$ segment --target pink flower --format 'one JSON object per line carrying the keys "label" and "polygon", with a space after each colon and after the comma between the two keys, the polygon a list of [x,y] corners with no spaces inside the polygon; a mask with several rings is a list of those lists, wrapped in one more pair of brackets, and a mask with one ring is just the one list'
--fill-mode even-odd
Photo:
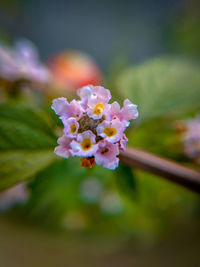
{"label": "pink flower", "polygon": [[75,100],[73,100],[69,103],[66,98],[63,97],[53,100],[52,108],[56,113],[57,115],[61,116],[66,119],[72,117],[79,117],[83,112],[82,108],[79,102]]}
{"label": "pink flower", "polygon": [[133,104],[130,100],[126,99],[123,103],[123,107],[120,113],[121,117],[122,115],[123,120],[128,120],[135,119],[139,116],[138,115],[137,105]]}
{"label": "pink flower", "polygon": [[99,144],[98,149],[95,155],[95,160],[98,165],[103,165],[104,168],[113,169],[114,169],[118,166],[119,160],[116,156],[119,154],[118,144],[113,144],[107,141],[100,141]]}
{"label": "pink flower", "polygon": [[[135,119],[138,115],[137,106],[133,104],[127,99],[124,102],[122,109],[121,109],[119,104],[116,102],[110,104],[108,103],[111,97],[110,91],[100,86],[96,86],[88,85],[78,90],[77,93],[81,100],[74,100],[69,103],[65,98],[58,98],[53,101],[52,107],[62,120],[64,125],[64,132],[68,139],[67,146],[65,146],[67,155],[77,156],[82,157],[82,161],[81,166],[86,166],[90,168],[96,163],[103,166],[104,168],[115,169],[119,163],[119,158],[116,156],[119,154],[119,150],[125,150],[126,146],[128,140],[124,132],[129,123],[129,119]],[[63,144],[60,149],[62,156],[64,152]]]}
{"label": "pink flower", "polygon": [[93,120],[101,119],[107,112],[109,108],[108,103],[104,100],[106,99],[102,98],[91,96],[89,100],[88,101],[88,106],[87,113],[89,117],[95,119]]}
{"label": "pink flower", "polygon": [[67,119],[63,119],[64,127],[64,131],[65,135],[69,136],[70,138],[74,138],[77,134],[79,127],[79,125],[76,118],[70,117],[72,118]]}
{"label": "pink flower", "polygon": [[104,88],[105,87],[99,86],[95,86],[92,88],[93,94],[93,96],[100,98],[98,99],[103,99],[103,101],[108,103],[111,98],[111,95],[109,90]]}
{"label": "pink flower", "polygon": [[95,86],[90,85],[86,86],[77,90],[77,94],[81,99],[80,103],[86,110],[89,99],[93,99],[91,100],[93,103],[94,99],[96,99],[98,103],[99,100],[99,103],[108,103],[111,98],[111,95],[109,90],[104,88],[100,86]]}
{"label": "pink flower", "polygon": [[86,87],[82,89],[79,93],[82,97],[83,100],[81,101],[86,101],[87,98],[87,105],[88,105],[87,109],[87,113],[89,117],[95,119],[93,120],[101,119],[103,115],[104,115],[107,113],[108,109],[109,108],[108,103],[111,98],[111,96],[110,91],[100,86],[91,86],[89,91],[88,87],[87,89]]}
{"label": "pink flower", "polygon": [[33,43],[27,40],[23,39],[15,43],[13,48],[8,47],[0,46],[0,77],[9,81],[26,80],[33,82],[40,83],[47,83],[51,81],[51,76],[49,71],[46,66],[42,64],[39,60],[39,56],[36,48]]}
{"label": "pink flower", "polygon": [[137,105],[132,104],[127,98],[124,102],[124,105],[122,109],[120,109],[120,106],[116,101],[109,105],[109,112],[107,112],[106,120],[112,120],[117,118],[121,121],[123,121],[126,125],[126,127],[128,127],[130,123],[129,120],[132,119],[136,119],[138,115],[137,106]]}
{"label": "pink flower", "polygon": [[121,138],[126,127],[125,123],[121,122],[117,117],[115,120],[109,121],[104,120],[101,124],[98,125],[97,130],[97,134],[102,137],[106,140],[112,143],[118,142]]}
{"label": "pink flower", "polygon": [[111,103],[109,106],[109,111],[106,118],[108,120],[112,120],[118,118],[121,120],[120,111],[120,107],[119,103],[115,101],[116,102]]}
{"label": "pink flower", "polygon": [[55,153],[56,154],[61,157],[66,158],[67,158],[71,155],[70,150],[71,149],[70,144],[72,140],[73,139],[69,138],[65,135],[63,135],[63,136],[59,138],[57,142],[58,142],[59,146],[56,147],[54,151]]}
{"label": "pink flower", "polygon": [[80,100],[87,99],[92,95],[93,89],[92,91],[93,86],[89,85],[87,86],[85,86],[77,90],[77,95],[82,99]]}
{"label": "pink flower", "polygon": [[72,140],[71,145],[72,150],[71,151],[72,155],[76,156],[85,157],[89,157],[94,156],[98,148],[98,144],[96,144],[96,136],[95,136],[90,130],[86,131],[77,135],[77,141]]}

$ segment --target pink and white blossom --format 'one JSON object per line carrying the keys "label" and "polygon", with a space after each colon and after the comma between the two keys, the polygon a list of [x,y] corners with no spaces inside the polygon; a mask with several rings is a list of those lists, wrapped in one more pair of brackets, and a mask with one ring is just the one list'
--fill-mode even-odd
{"label": "pink and white blossom", "polygon": [[63,121],[64,127],[64,131],[65,135],[70,136],[68,137],[72,138],[76,137],[79,127],[79,123],[78,123],[76,118],[70,117],[72,118],[66,119],[65,118],[61,121]]}
{"label": "pink and white blossom", "polygon": [[138,115],[137,106],[132,103],[127,99],[124,102],[122,110],[117,102],[109,104],[111,98],[110,91],[100,86],[96,86],[88,85],[78,90],[77,93],[81,100],[73,100],[69,103],[66,98],[63,97],[53,100],[52,108],[60,118],[64,125],[64,136],[58,139],[60,145],[55,150],[56,154],[66,158],[70,155],[75,156],[82,157],[82,161],[81,165],[91,168],[95,163],[109,169],[114,169],[118,167],[120,150],[125,150],[128,140],[124,132],[130,123],[129,120],[136,119]]}
{"label": "pink and white blossom", "polygon": [[97,165],[101,165],[105,168],[111,169],[115,169],[118,165],[119,159],[115,157],[119,154],[119,149],[117,144],[114,144],[107,141],[100,141],[99,144],[98,149],[95,155],[95,160],[97,164]]}
{"label": "pink and white blossom", "polygon": [[120,116],[121,114],[123,120],[128,120],[135,119],[139,116],[138,115],[137,105],[133,104],[130,100],[126,99],[127,100],[124,100],[122,109],[120,113]]}
{"label": "pink and white blossom", "polygon": [[118,142],[121,138],[126,127],[125,123],[121,122],[118,118],[116,119],[111,121],[107,121],[105,120],[100,124],[98,125],[97,130],[97,134],[102,137],[105,138],[103,139],[112,143]]}
{"label": "pink and white blossom", "polygon": [[98,148],[98,144],[96,144],[96,136],[89,130],[87,131],[86,131],[77,135],[77,141],[73,140],[71,143],[71,151],[72,155],[82,157],[89,157],[94,156]]}
{"label": "pink and white blossom", "polygon": [[70,150],[71,149],[70,144],[72,141],[73,140],[65,135],[63,135],[63,136],[59,138],[57,142],[60,145],[56,147],[54,151],[56,155],[61,156],[59,157],[67,158],[71,155]]}
{"label": "pink and white blossom", "polygon": [[92,88],[93,94],[91,94],[95,97],[96,97],[103,100],[103,101],[108,103],[111,98],[111,95],[109,90],[104,88],[105,87],[99,86],[95,86]]}
{"label": "pink and white blossom", "polygon": [[109,108],[108,103],[104,98],[97,97],[95,96],[91,96],[88,101],[88,106],[87,113],[89,117],[95,120],[100,119],[107,113]]}
{"label": "pink and white blossom", "polygon": [[62,97],[61,98],[55,99],[54,99],[52,104],[52,108],[56,113],[58,115],[66,119],[70,118],[71,117],[76,117],[76,118],[81,116],[83,112],[83,110],[79,102],[75,100],[73,100],[69,103],[66,98]]}
{"label": "pink and white blossom", "polygon": [[16,42],[13,48],[6,46],[0,46],[0,77],[6,80],[13,81],[24,80],[44,84],[42,83],[47,83],[51,81],[51,76],[49,71],[45,65],[40,62],[38,53],[36,48],[33,43],[28,40],[24,39]]}

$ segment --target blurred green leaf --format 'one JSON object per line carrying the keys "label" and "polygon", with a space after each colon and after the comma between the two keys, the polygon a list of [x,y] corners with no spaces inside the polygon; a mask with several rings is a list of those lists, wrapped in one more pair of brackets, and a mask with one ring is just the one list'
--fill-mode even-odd
{"label": "blurred green leaf", "polygon": [[200,107],[200,68],[199,66],[184,59],[173,58],[169,57],[161,57],[149,61],[136,67],[133,67],[125,71],[118,79],[118,88],[123,92],[125,96],[138,105],[140,114],[139,120],[137,121],[142,122],[151,118],[171,114],[177,112],[179,113],[196,107]]}
{"label": "blurred green leaf", "polygon": [[[175,117],[171,118],[156,118],[148,121],[137,127],[133,133],[129,135],[129,146],[131,146],[146,150],[153,153],[173,159],[173,160],[185,162],[187,159],[183,153],[183,146],[181,138],[181,134],[176,131],[175,126]],[[153,134],[148,134],[151,132]]]}
{"label": "blurred green leaf", "polygon": [[135,178],[133,172],[133,170],[129,167],[121,163],[120,163],[118,168],[115,171],[115,173],[116,183],[120,192],[125,196],[131,199],[134,199],[136,194],[136,189]]}
{"label": "blurred green leaf", "polygon": [[34,220],[47,226],[59,226],[67,212],[75,207],[80,204],[79,193],[79,187],[80,181],[86,177],[87,173],[87,169],[80,166],[80,159],[76,158],[71,158],[67,160],[62,160],[55,162],[39,173],[37,175],[33,182],[30,184],[31,196],[28,203],[25,211],[25,215]]}
{"label": "blurred green leaf", "polygon": [[17,105],[4,104],[0,106],[0,190],[5,189],[17,183],[25,180],[31,177],[46,166],[56,158],[52,150],[56,144],[56,137],[51,129],[51,124],[45,115],[38,111],[33,110],[17,104]]}
{"label": "blurred green leaf", "polygon": [[30,198],[24,212],[25,216],[37,223],[42,224],[45,226],[54,228],[61,226],[67,216],[70,212],[77,211],[85,213],[85,217],[93,209],[93,213],[89,215],[89,220],[99,220],[99,213],[98,206],[93,203],[88,203],[81,195],[82,189],[81,185],[85,180],[90,179],[99,180],[99,181],[103,187],[110,188],[112,182],[113,172],[109,170],[105,169],[100,166],[94,166],[92,169],[81,167],[80,163],[80,158],[74,158],[72,157],[66,160],[60,160],[52,164],[36,175],[35,179],[30,184]]}

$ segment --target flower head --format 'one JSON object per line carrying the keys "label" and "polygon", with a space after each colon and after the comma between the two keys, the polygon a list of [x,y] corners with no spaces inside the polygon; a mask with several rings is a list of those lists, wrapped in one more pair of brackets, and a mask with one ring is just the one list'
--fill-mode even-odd
{"label": "flower head", "polygon": [[120,105],[116,102],[109,104],[111,98],[110,91],[100,86],[94,86],[88,85],[76,91],[81,100],[72,100],[70,103],[63,97],[53,100],[52,108],[61,119],[64,126],[64,136],[58,139],[59,146],[56,149],[56,154],[63,157],[68,157],[69,155],[82,157],[82,166],[92,167],[95,163],[109,169],[114,169],[118,166],[119,162],[118,156],[121,150],[125,150],[126,146],[128,140],[124,133],[125,129],[129,124],[129,119],[135,119],[138,115],[137,106],[131,103],[128,99],[124,101],[123,109],[120,109]]}

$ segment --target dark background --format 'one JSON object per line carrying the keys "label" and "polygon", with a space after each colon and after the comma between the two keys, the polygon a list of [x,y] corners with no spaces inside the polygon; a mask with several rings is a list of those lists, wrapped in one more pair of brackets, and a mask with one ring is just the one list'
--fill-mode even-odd
{"label": "dark background", "polygon": [[7,30],[4,34],[14,38],[25,37],[31,40],[37,45],[42,56],[45,59],[58,51],[65,50],[69,48],[77,49],[88,53],[93,56],[102,67],[105,67],[115,55],[120,53],[128,58],[130,62],[138,62],[153,56],[165,53],[174,53],[167,37],[169,33],[172,23],[176,23],[184,12],[185,8],[190,5],[190,1],[176,0],[159,1],[153,0],[148,1],[140,0],[135,1],[127,0],[94,1],[90,0],[81,1],[65,0],[54,1],[46,0],[12,1],[0,0],[0,31]]}

